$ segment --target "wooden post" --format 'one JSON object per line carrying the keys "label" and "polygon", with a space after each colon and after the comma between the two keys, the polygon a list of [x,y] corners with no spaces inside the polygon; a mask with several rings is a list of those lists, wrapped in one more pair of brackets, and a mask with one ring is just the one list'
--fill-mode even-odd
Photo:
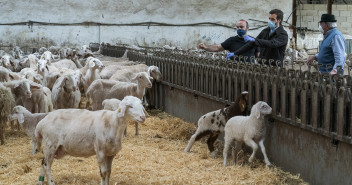
{"label": "wooden post", "polygon": [[328,14],[332,14],[332,0],[328,0],[327,11]]}

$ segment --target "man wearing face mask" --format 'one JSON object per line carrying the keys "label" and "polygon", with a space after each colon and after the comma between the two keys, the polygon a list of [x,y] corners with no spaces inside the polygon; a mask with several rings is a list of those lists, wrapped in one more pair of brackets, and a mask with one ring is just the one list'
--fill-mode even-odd
{"label": "man wearing face mask", "polygon": [[[243,36],[247,35],[247,33],[249,29],[248,22],[242,19],[236,23],[237,35],[238,36],[231,37],[224,41],[223,43],[214,45],[205,45],[204,43],[200,43],[199,46],[200,49],[203,49],[207,51],[213,52],[217,52],[227,50],[230,52],[233,52],[241,47],[246,44],[246,43]],[[254,63],[254,56],[257,57],[259,56],[259,51],[257,47],[253,48],[242,54],[243,58],[242,56],[240,59],[236,58],[236,60],[240,60],[242,62],[247,61],[245,62],[250,62]],[[234,60],[234,56],[230,56],[226,58],[229,59]],[[247,57],[246,61],[244,57],[245,56]]]}
{"label": "man wearing face mask", "polygon": [[[335,16],[331,14],[322,14],[321,19],[319,23],[319,31],[324,34],[324,38],[319,49],[319,53],[315,55],[308,58],[307,63],[311,63],[317,59],[318,63],[323,65],[318,69],[322,73],[326,73],[335,74],[337,73],[343,75],[344,66],[345,62],[345,39],[342,33],[335,28],[337,27],[336,23]],[[341,66],[341,70],[339,70],[338,66]],[[330,67],[326,66],[330,63]]]}
{"label": "man wearing face mask", "polygon": [[282,25],[283,15],[283,11],[276,9],[274,9],[269,12],[269,16],[268,27],[262,30],[260,34],[255,38],[244,36],[244,42],[249,42],[242,47],[236,50],[232,53],[227,54],[230,55],[241,55],[251,49],[255,47],[260,47],[260,54],[259,58],[267,60],[265,64],[269,65],[269,60],[280,61],[279,66],[283,67],[283,62],[286,46],[288,42],[288,34],[284,29]]}

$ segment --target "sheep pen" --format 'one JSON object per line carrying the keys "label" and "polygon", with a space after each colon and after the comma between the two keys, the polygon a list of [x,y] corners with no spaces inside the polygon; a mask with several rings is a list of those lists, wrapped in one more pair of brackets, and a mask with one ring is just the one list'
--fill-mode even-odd
{"label": "sheep pen", "polygon": [[[194,144],[195,151],[191,153],[184,153],[183,150],[189,139],[196,129],[196,126],[192,123],[185,122],[178,118],[175,118],[163,112],[156,110],[148,112],[151,116],[147,118],[145,123],[139,125],[141,128],[140,135],[128,134],[123,141],[121,152],[117,154],[113,162],[110,180],[110,184],[307,184],[297,175],[293,175],[283,171],[277,167],[267,168],[261,160],[257,159],[249,166],[246,161],[249,154],[241,152],[239,153],[238,162],[236,166],[223,167],[221,154],[215,158],[211,158],[206,146],[206,140],[204,139]],[[32,156],[29,151],[31,150],[30,139],[23,131],[12,131],[7,127],[5,134],[7,144],[0,146],[0,184],[34,184],[37,180],[43,154],[39,153]],[[79,185],[84,184],[98,184],[100,180],[99,170],[95,156],[84,158],[66,156],[62,159],[54,161],[52,168],[55,172],[54,179],[57,184],[75,184]],[[220,140],[215,143],[220,154],[224,145]],[[134,128],[134,121],[127,124],[130,130]]]}

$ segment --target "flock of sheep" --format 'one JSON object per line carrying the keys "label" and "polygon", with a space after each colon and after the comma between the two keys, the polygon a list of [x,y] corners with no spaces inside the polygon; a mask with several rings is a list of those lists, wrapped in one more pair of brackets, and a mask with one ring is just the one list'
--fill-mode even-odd
{"label": "flock of sheep", "polygon": [[[79,157],[85,157],[96,155],[101,175],[101,184],[109,184],[109,180],[113,158],[121,149],[121,145],[126,127],[127,120],[132,120],[138,122],[144,122],[148,114],[145,110],[142,101],[148,89],[152,88],[152,80],[161,80],[161,73],[157,66],[149,66],[132,62],[127,59],[119,62],[104,61],[99,59],[101,48],[96,52],[92,53],[86,45],[78,49],[50,47],[49,49],[40,48],[38,52],[25,56],[19,47],[14,47],[11,54],[0,51],[1,58],[0,65],[0,98],[9,100],[2,106],[0,117],[8,116],[12,120],[17,120],[27,134],[32,140],[32,154],[40,152],[42,143],[44,143],[44,157],[37,184],[43,184],[46,175],[48,184],[53,185],[54,183],[51,173],[52,160],[61,158],[67,154]],[[263,153],[266,165],[271,165],[267,157],[263,143],[265,134],[264,115],[271,114],[271,107],[264,102],[258,102],[252,108],[249,116],[245,116],[249,112],[247,107],[248,93],[244,91],[231,106],[215,111],[206,114],[199,119],[197,131],[191,138],[184,152],[189,152],[195,141],[206,135],[210,135],[207,144],[212,156],[216,155],[213,145],[220,133],[225,133],[224,163],[225,167],[227,163],[227,153],[232,141],[236,140],[236,146],[232,154],[235,163],[237,152],[243,141],[254,150],[248,162],[252,162],[259,145]],[[86,97],[87,102],[86,109],[79,109],[81,104],[82,96]],[[3,144],[4,120],[1,124],[0,136]],[[90,104],[92,105],[92,110],[87,110]]]}

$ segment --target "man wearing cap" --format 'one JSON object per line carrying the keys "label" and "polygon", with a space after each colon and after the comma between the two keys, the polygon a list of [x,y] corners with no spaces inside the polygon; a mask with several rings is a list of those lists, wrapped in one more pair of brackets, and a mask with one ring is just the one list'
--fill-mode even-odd
{"label": "man wearing cap", "polygon": [[[319,64],[323,64],[319,68],[320,73],[326,73],[335,74],[337,73],[343,75],[344,66],[345,62],[345,39],[342,33],[336,29],[337,26],[335,16],[331,14],[322,14],[321,19],[319,23],[319,31],[324,34],[324,38],[319,48],[319,53],[309,57],[306,63],[311,63],[315,60],[317,60]],[[339,70],[338,66],[341,66],[341,70]],[[331,66],[326,66],[329,65]]]}
{"label": "man wearing cap", "polygon": [[[245,20],[241,19],[236,23],[237,35],[238,36],[231,37],[224,41],[223,43],[214,45],[205,45],[204,43],[200,43],[198,47],[207,51],[213,52],[217,52],[227,50],[230,52],[232,52],[238,49],[247,43],[244,40],[244,36],[247,35],[249,29],[248,22]],[[242,54],[242,56],[246,56],[247,58],[246,62],[250,62],[254,63],[254,56],[257,57],[259,56],[259,49],[257,48],[253,48]],[[245,57],[241,58],[243,57],[239,58],[239,61],[245,61]],[[233,56],[229,57],[226,58],[229,59],[234,60]]]}
{"label": "man wearing cap", "polygon": [[288,43],[288,34],[284,29],[282,25],[283,17],[283,11],[276,9],[272,9],[269,13],[268,27],[262,30],[260,34],[256,38],[252,38],[244,35],[244,41],[249,42],[242,47],[232,53],[229,53],[228,56],[235,55],[240,55],[255,47],[260,47],[260,54],[259,58],[266,60],[266,64],[269,64],[269,60],[280,61],[279,65],[283,67],[283,61],[287,43]]}

